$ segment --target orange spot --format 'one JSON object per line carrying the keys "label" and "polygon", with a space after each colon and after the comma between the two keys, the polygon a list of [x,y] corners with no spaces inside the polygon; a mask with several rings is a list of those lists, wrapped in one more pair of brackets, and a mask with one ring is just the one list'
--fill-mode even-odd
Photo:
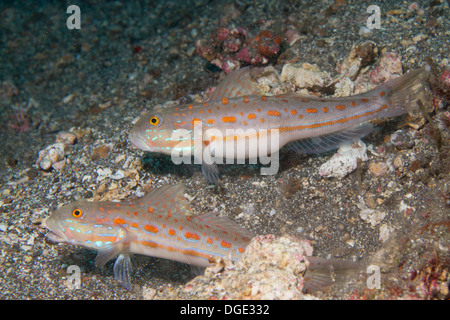
{"label": "orange spot", "polygon": [[218,109],[216,110],[220,110],[220,107],[219,106],[215,107]]}
{"label": "orange spot", "polygon": [[180,226],[179,229],[181,232],[183,228],[183,226]]}
{"label": "orange spot", "polygon": [[223,98],[222,100],[222,104],[227,105],[229,102],[228,98]]}
{"label": "orange spot", "polygon": [[231,107],[236,108],[237,106],[237,104],[235,104]]}
{"label": "orange spot", "polygon": [[286,99],[281,99],[281,101],[286,102],[290,102]]}
{"label": "orange spot", "polygon": [[324,111],[322,112],[328,113],[329,111],[328,107],[324,107],[322,110]]}
{"label": "orange spot", "polygon": [[208,113],[212,113],[212,110],[210,109],[207,110]]}
{"label": "orange spot", "polygon": [[239,253],[244,253],[245,249],[241,247],[239,247],[238,250]]}
{"label": "orange spot", "polygon": [[250,119],[255,119],[256,117],[256,115],[251,113],[249,114],[248,114],[247,118]]}
{"label": "orange spot", "polygon": [[185,238],[193,240],[200,240],[200,236],[197,234],[189,232],[187,232],[184,234]]}
{"label": "orange spot", "polygon": [[365,103],[369,101],[368,100],[367,98],[363,98],[361,101],[363,102],[361,103]]}
{"label": "orange spot", "polygon": [[176,234],[175,230],[171,229],[169,229],[168,232],[169,235],[172,236],[176,235]]}
{"label": "orange spot", "polygon": [[213,240],[212,239],[208,237],[206,240],[207,243],[212,245],[213,244]]}
{"label": "orange spot", "polygon": [[303,119],[303,115],[299,115],[299,119]]}
{"label": "orange spot", "polygon": [[244,103],[248,103],[249,101],[249,100],[248,96],[243,95],[245,96],[243,96],[244,102]]}
{"label": "orange spot", "polygon": [[344,105],[337,105],[336,108],[338,110],[342,110],[340,111],[345,110],[346,106]]}
{"label": "orange spot", "polygon": [[283,111],[288,112],[288,109],[286,108],[283,109],[285,110]]}
{"label": "orange spot", "polygon": [[202,110],[199,111],[201,115],[202,114],[205,112]]}
{"label": "orange spot", "polygon": [[113,221],[114,224],[125,224],[126,222],[124,219],[120,218],[115,218]]}
{"label": "orange spot", "polygon": [[208,119],[206,122],[209,124],[214,124],[215,122],[215,120],[213,119]]}
{"label": "orange spot", "polygon": [[243,112],[239,112],[240,116],[243,116]]}
{"label": "orange spot", "polygon": [[387,105],[386,104],[382,106],[382,109],[387,109]]}
{"label": "orange spot", "polygon": [[267,100],[267,97],[266,96],[262,96],[262,100],[265,101]]}
{"label": "orange spot", "polygon": [[237,119],[233,116],[225,116],[227,117],[223,117],[222,120],[225,123],[234,123],[236,120]]}
{"label": "orange spot", "polygon": [[291,112],[289,112],[293,115],[296,115],[297,113],[297,111],[295,110],[291,110]]}
{"label": "orange spot", "polygon": [[223,240],[220,242],[221,247],[226,248],[231,248],[231,243],[227,242]]}
{"label": "orange spot", "polygon": [[116,207],[120,207],[122,205],[120,203],[116,203]]}
{"label": "orange spot", "polygon": [[270,110],[266,113],[270,116],[280,116],[280,112],[275,110]]}
{"label": "orange spot", "polygon": [[261,112],[261,109],[259,108],[257,108],[257,112]]}
{"label": "orange spot", "polygon": [[205,102],[203,102],[203,106],[207,106],[207,103]]}
{"label": "orange spot", "polygon": [[146,231],[154,233],[158,233],[159,231],[157,227],[153,225],[145,225],[144,228]]}
{"label": "orange spot", "polygon": [[356,102],[354,101],[353,101],[349,104],[353,107],[357,106],[356,105]]}
{"label": "orange spot", "polygon": [[148,209],[148,211],[149,213],[153,213],[154,211],[153,207],[150,206]]}
{"label": "orange spot", "polygon": [[385,91],[381,91],[379,94],[381,98],[382,97],[386,94]]}
{"label": "orange spot", "polygon": [[138,215],[138,212],[136,212],[132,213],[136,216]]}
{"label": "orange spot", "polygon": [[133,223],[132,222],[131,227],[136,228],[140,227],[139,226],[137,223]]}
{"label": "orange spot", "polygon": [[306,111],[308,113],[317,113],[317,109],[313,108],[307,108]]}
{"label": "orange spot", "polygon": [[264,118],[260,118],[260,122],[263,123],[264,123],[265,119]]}
{"label": "orange spot", "polygon": [[[243,121],[243,125],[247,125],[247,122],[245,121]],[[236,139],[235,138],[235,140],[236,140]]]}
{"label": "orange spot", "polygon": [[154,243],[156,242],[148,241],[139,241],[141,244],[147,247],[151,247],[154,248],[158,247],[158,244]]}
{"label": "orange spot", "polygon": [[194,108],[193,107],[193,105],[191,104],[187,107],[190,109]]}
{"label": "orange spot", "polygon": [[173,113],[173,116],[179,116],[179,113]]}
{"label": "orange spot", "polygon": [[103,212],[105,209],[102,207],[100,207],[99,210]]}

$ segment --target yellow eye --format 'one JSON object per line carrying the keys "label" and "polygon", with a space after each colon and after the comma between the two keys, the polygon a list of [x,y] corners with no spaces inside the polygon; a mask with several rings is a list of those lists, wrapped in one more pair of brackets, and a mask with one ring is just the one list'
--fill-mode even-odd
{"label": "yellow eye", "polygon": [[149,119],[149,123],[154,126],[157,126],[160,122],[160,118],[157,116],[153,116]]}
{"label": "yellow eye", "polygon": [[83,215],[83,211],[80,209],[74,209],[72,213],[73,217],[78,218],[79,218]]}

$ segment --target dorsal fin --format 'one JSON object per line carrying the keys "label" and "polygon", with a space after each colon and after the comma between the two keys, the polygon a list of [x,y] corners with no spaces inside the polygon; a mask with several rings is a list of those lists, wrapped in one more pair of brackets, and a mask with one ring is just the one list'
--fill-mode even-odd
{"label": "dorsal fin", "polygon": [[263,68],[254,68],[246,67],[234,71],[227,75],[226,78],[219,83],[215,90],[209,98],[208,101],[214,100],[218,100],[224,98],[230,98],[242,96],[247,95],[263,95],[264,91],[262,87],[254,80],[253,76],[257,75],[258,73],[262,72]]}
{"label": "dorsal fin", "polygon": [[[159,211],[170,212],[176,214],[187,215],[190,211],[186,198],[184,196],[184,191],[185,187],[184,184],[177,184],[175,185],[166,185],[162,187],[153,189],[137,201],[138,203],[142,203],[142,206],[146,207],[148,212],[161,212]],[[152,208],[149,210],[150,206]]]}

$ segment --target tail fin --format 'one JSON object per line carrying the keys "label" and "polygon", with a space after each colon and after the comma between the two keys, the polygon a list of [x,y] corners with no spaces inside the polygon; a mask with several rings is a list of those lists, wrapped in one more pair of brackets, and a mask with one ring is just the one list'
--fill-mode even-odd
{"label": "tail fin", "polygon": [[337,282],[343,284],[345,280],[359,273],[360,269],[360,265],[354,262],[342,260],[329,260],[317,257],[308,257],[309,266],[304,275],[304,291],[309,292],[322,289],[331,285]]}
{"label": "tail fin", "polygon": [[[382,96],[387,107],[384,116],[389,117],[398,116],[419,109],[418,101],[422,101],[425,105],[427,98],[426,84],[431,70],[430,66],[427,65],[423,67],[410,72],[400,77],[387,81],[373,90],[380,96]],[[383,91],[386,93],[383,97]]]}

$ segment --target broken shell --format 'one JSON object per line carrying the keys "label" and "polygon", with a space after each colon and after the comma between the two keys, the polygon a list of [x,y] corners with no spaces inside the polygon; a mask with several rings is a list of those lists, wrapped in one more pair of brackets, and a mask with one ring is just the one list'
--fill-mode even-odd
{"label": "broken shell", "polygon": [[[47,147],[39,152],[38,158],[36,162],[39,167],[43,170],[50,170],[54,164],[61,162],[64,158],[64,154],[66,145],[63,143],[56,143]],[[61,163],[57,167],[62,169]]]}
{"label": "broken shell", "polygon": [[310,88],[316,86],[322,87],[328,84],[331,80],[330,76],[326,73],[319,70],[317,66],[308,64],[286,64],[283,68],[281,74],[281,81],[288,81],[292,83],[299,88]]}

